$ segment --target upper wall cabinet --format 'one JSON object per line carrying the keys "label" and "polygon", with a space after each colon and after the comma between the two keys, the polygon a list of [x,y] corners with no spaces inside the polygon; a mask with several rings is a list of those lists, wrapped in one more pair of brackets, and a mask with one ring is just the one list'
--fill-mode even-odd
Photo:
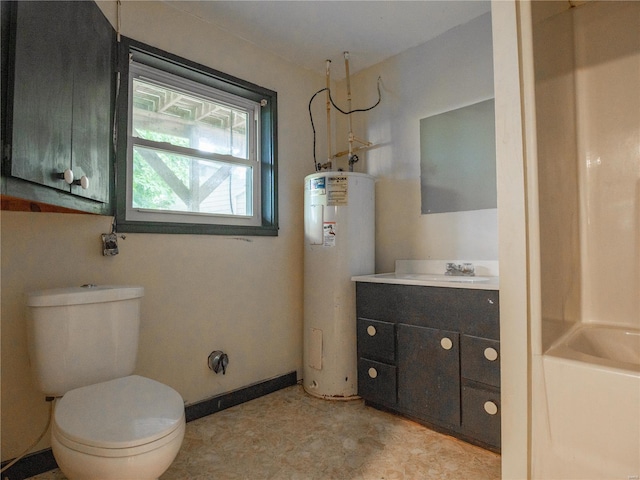
{"label": "upper wall cabinet", "polygon": [[3,194],[96,213],[110,213],[110,188],[113,176],[111,171],[114,70],[113,54],[115,31],[94,2],[60,1],[13,2],[10,17],[9,52],[3,56],[6,60],[7,99],[6,124],[8,133],[4,140],[3,173],[4,177]]}

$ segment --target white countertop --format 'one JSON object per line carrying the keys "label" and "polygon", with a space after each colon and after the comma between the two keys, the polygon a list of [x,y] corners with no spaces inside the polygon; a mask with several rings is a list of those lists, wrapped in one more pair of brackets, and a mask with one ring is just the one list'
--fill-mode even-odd
{"label": "white countertop", "polygon": [[[352,276],[351,280],[358,282],[381,283],[456,288],[490,290],[499,290],[499,276],[497,276],[497,262],[472,262],[476,267],[476,276],[449,276],[442,273],[431,273],[444,271],[445,261],[423,261],[397,260],[396,265],[396,272],[388,273]],[[466,263],[459,261],[454,261],[454,263]]]}

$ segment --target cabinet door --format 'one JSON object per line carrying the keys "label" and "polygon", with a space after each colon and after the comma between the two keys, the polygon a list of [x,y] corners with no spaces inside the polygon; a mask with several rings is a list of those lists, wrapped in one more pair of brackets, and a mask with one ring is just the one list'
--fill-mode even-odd
{"label": "cabinet door", "polygon": [[56,178],[56,174],[70,167],[73,74],[69,64],[68,50],[69,26],[67,19],[73,16],[72,2],[17,2],[17,22],[15,42],[15,70],[13,94],[12,145],[11,174],[16,177],[51,187],[69,191],[69,186],[61,179]]}
{"label": "cabinet door", "polygon": [[398,403],[401,408],[411,414],[431,422],[456,426],[460,425],[460,381],[459,350],[459,333],[429,328],[398,324],[397,329],[397,363]]}
{"label": "cabinet door", "polygon": [[86,189],[74,184],[70,189],[73,194],[105,202],[109,201],[109,171],[111,146],[112,106],[112,51],[113,29],[100,10],[93,2],[73,2],[75,7],[76,40],[72,44],[69,54],[72,60],[74,73],[73,90],[73,112],[71,167],[76,177],[87,176],[90,186]]}
{"label": "cabinet door", "polygon": [[[109,201],[113,70],[113,28],[93,1],[31,1],[17,2],[12,109],[11,176],[105,203]],[[88,177],[88,188],[66,183],[58,175],[71,168],[75,178]]]}
{"label": "cabinet door", "polygon": [[357,318],[357,348],[359,357],[364,357],[390,363],[395,363],[395,324],[388,322],[384,322],[362,318]]}
{"label": "cabinet door", "polygon": [[464,385],[462,392],[462,421],[463,431],[468,435],[474,438],[497,448],[500,448],[501,440],[500,392],[496,389],[475,387],[471,385]]}
{"label": "cabinet door", "polygon": [[358,361],[358,394],[365,400],[391,407],[395,406],[396,400],[396,366],[390,365],[361,357]]}
{"label": "cabinet door", "polygon": [[468,335],[462,335],[461,340],[461,377],[486,384],[500,388],[500,341],[476,337]]}

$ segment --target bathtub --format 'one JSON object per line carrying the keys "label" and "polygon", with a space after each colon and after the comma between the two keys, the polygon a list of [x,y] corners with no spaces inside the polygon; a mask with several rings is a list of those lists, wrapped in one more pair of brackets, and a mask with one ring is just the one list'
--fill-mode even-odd
{"label": "bathtub", "polygon": [[584,362],[599,367],[608,367],[618,370],[640,373],[640,331],[625,327],[608,326],[597,324],[581,324],[571,330],[552,346],[546,354],[552,356],[574,361]]}
{"label": "bathtub", "polygon": [[548,417],[547,432],[551,456],[544,470],[548,478],[577,479],[640,479],[640,330],[595,324],[579,324],[564,335],[542,356],[544,384]]}

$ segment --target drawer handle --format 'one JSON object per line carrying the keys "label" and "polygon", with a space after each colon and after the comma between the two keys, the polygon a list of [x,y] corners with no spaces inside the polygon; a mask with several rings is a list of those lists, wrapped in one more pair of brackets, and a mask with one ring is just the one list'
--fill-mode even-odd
{"label": "drawer handle", "polygon": [[495,361],[498,357],[498,353],[496,349],[489,347],[484,349],[484,356],[487,360],[491,361]]}
{"label": "drawer handle", "polygon": [[498,412],[498,408],[496,404],[494,402],[490,401],[486,401],[484,404],[484,411],[490,415],[496,415]]}
{"label": "drawer handle", "polygon": [[375,379],[378,375],[378,373],[376,369],[372,367],[368,369],[368,374],[370,378]]}
{"label": "drawer handle", "polygon": [[372,325],[369,325],[367,328],[367,332],[369,336],[375,336],[377,332],[376,328]]}
{"label": "drawer handle", "polygon": [[451,339],[447,337],[445,337],[441,339],[440,343],[442,348],[446,350],[450,350],[453,346],[453,343]]}

